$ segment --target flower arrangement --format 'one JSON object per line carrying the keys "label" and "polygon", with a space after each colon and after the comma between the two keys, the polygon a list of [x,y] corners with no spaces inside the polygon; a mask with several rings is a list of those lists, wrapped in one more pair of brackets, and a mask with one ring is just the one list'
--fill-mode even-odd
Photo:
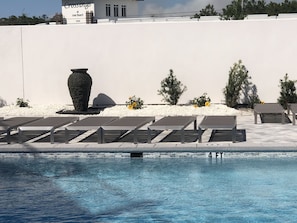
{"label": "flower arrangement", "polygon": [[17,98],[16,105],[19,107],[29,107],[29,101],[28,100],[26,101],[22,98]]}
{"label": "flower arrangement", "polygon": [[132,110],[137,109],[141,109],[143,105],[143,101],[142,99],[138,97],[138,98],[134,95],[135,96],[129,97],[129,99],[130,100],[126,101],[126,106],[129,107],[127,108]]}
{"label": "flower arrangement", "polygon": [[204,93],[203,95],[197,98],[194,98],[193,101],[192,99],[190,103],[194,105],[194,107],[200,107],[205,106],[209,107],[211,104],[211,100],[207,95],[207,93]]}

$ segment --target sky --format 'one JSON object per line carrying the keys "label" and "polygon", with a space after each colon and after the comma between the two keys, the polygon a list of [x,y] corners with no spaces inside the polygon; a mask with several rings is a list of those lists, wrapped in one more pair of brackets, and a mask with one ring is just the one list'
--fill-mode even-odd
{"label": "sky", "polygon": [[[186,12],[198,12],[208,4],[212,4],[216,10],[220,12],[226,5],[231,3],[233,0],[145,0],[139,4],[142,4],[142,11],[144,15],[171,13]],[[8,17],[12,15],[19,16],[24,14],[30,17],[35,16],[40,17],[38,16],[46,15],[49,17],[51,17],[57,13],[61,13],[61,0],[0,0],[0,18],[4,17]],[[271,0],[277,2],[282,2],[282,0]],[[270,3],[270,0],[266,1]]]}

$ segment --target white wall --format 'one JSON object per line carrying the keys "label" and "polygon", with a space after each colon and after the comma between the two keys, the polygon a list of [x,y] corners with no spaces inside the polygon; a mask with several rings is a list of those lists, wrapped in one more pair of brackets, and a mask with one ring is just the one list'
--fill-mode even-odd
{"label": "white wall", "polygon": [[147,103],[161,103],[161,97],[157,93],[161,81],[169,74],[169,69],[173,69],[175,74],[188,88],[181,98],[180,103],[184,103],[207,92],[213,102],[220,102],[224,100],[223,89],[226,84],[230,67],[236,62],[241,59],[252,77],[252,81],[257,85],[260,98],[266,102],[275,102],[279,94],[279,81],[287,72],[290,79],[297,80],[297,67],[295,61],[297,57],[297,19],[284,19],[282,20],[263,20],[231,21],[140,23],[113,23],[90,25],[33,26],[15,27],[0,27],[0,63],[1,69],[0,96],[9,103],[15,103],[17,97],[24,97],[29,100],[31,104],[41,103],[46,104],[71,104],[71,99],[68,92],[67,81],[71,68],[89,68],[89,73],[93,79],[93,84],[90,102],[100,93],[108,94],[117,104],[125,103],[129,96],[135,95],[142,98]]}

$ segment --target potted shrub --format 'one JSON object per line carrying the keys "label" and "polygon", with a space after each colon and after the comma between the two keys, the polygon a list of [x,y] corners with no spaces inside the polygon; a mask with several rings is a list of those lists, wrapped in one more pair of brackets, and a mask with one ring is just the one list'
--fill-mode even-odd
{"label": "potted shrub", "polygon": [[284,79],[281,79],[280,82],[280,89],[281,87],[280,95],[278,99],[278,103],[279,103],[284,107],[282,108],[286,109],[288,108],[288,104],[297,102],[297,97],[295,83],[297,81],[293,80],[295,81],[289,79],[288,74],[285,74]]}
{"label": "potted shrub", "polygon": [[173,76],[173,71],[171,68],[169,74],[165,79],[161,81],[161,89],[157,91],[159,95],[163,96],[163,101],[167,102],[171,105],[175,105],[177,104],[179,99],[183,93],[183,92],[187,90],[187,87],[182,84],[181,81],[178,80],[174,74]]}

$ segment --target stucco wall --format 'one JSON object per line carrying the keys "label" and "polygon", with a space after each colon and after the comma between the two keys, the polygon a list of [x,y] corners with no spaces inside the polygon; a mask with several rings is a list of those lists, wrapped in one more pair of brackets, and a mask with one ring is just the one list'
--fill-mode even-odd
{"label": "stucco wall", "polygon": [[223,89],[226,84],[230,67],[236,62],[241,59],[252,77],[252,81],[257,85],[260,98],[266,102],[275,102],[279,94],[279,80],[288,72],[290,79],[297,79],[297,67],[295,61],[297,57],[297,19],[281,19],[283,20],[241,21],[207,21],[148,23],[114,23],[83,25],[0,27],[0,61],[1,69],[0,96],[9,103],[15,103],[16,98],[24,96],[32,104],[40,103],[71,104],[71,99],[68,92],[67,81],[71,68],[88,68],[93,81],[90,103],[100,92],[110,96],[117,104],[125,103],[129,96],[135,95],[141,97],[145,103],[161,103],[161,97],[157,93],[161,82],[169,73],[169,69],[173,69],[176,76],[188,89],[181,98],[180,103],[184,103],[207,92],[213,102],[221,103],[224,99]]}

